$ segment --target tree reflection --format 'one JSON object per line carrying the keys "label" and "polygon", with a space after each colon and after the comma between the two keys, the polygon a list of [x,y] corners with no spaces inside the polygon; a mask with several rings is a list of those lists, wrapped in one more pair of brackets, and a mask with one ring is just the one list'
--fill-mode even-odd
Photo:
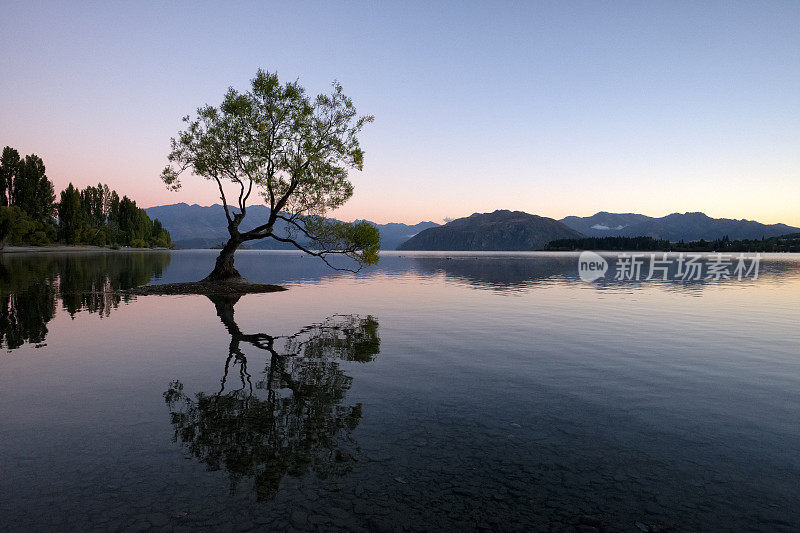
{"label": "tree reflection", "polygon": [[[242,478],[252,477],[257,498],[261,500],[270,498],[275,494],[284,475],[299,477],[311,471],[321,479],[344,474],[351,469],[358,450],[351,436],[361,417],[361,404],[343,405],[352,380],[340,367],[340,361],[370,362],[380,351],[377,320],[370,316],[338,315],[304,328],[291,336],[274,336],[264,333],[249,334],[242,332],[234,319],[234,306],[239,297],[210,297],[231,338],[219,391],[212,394],[200,392],[193,398],[186,394],[180,381],[174,380],[163,396],[169,407],[175,442],[180,442],[210,470],[224,469],[229,473],[231,493]],[[249,345],[267,352],[268,363],[255,386],[242,345]]]}
{"label": "tree reflection", "polygon": [[39,346],[44,343],[48,330],[47,325],[54,315],[56,307],[55,290],[51,283],[42,283],[33,285],[19,292],[0,295],[0,345],[10,350],[18,348],[27,343],[32,343]]}
{"label": "tree reflection", "polygon": [[164,269],[168,266],[171,258],[169,253],[134,253],[125,254],[101,254],[88,260],[78,257],[68,257],[61,260],[58,282],[62,306],[71,316],[83,310],[103,316],[107,316],[123,302],[127,302],[134,297],[122,291],[148,283],[152,278],[160,278]]}
{"label": "tree reflection", "polygon": [[72,316],[83,310],[105,316],[131,297],[123,291],[146,283],[159,276],[170,263],[170,253],[148,252],[116,252],[91,254],[38,254],[34,256],[0,254],[0,346],[10,350],[18,348],[27,343],[39,345],[44,344],[48,331],[48,323],[54,318],[59,298],[63,308]]}

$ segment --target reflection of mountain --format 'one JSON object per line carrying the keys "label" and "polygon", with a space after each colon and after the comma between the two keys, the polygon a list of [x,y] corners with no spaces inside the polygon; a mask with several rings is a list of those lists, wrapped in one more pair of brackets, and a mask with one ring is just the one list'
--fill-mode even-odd
{"label": "reflection of mountain", "polygon": [[[516,290],[536,284],[571,283],[583,284],[578,275],[578,254],[558,255],[532,254],[482,255],[455,254],[451,256],[412,256],[414,268],[422,274],[443,274],[450,280],[475,287],[499,290]],[[610,266],[605,277],[595,282],[595,286],[608,288],[641,286],[645,284],[653,284],[669,290],[698,289],[710,283],[714,284],[736,282],[736,278],[716,280],[705,279],[710,261],[708,254],[701,254],[701,279],[681,279],[678,269],[677,254],[672,254],[667,274],[667,279],[663,281],[661,272],[654,272],[653,279],[648,280],[651,253],[642,253],[639,257],[641,262],[639,279],[614,280],[619,264],[619,253],[604,254]],[[759,266],[758,279],[800,275],[800,262],[790,259],[762,259]],[[730,268],[736,268],[735,259]],[[661,259],[660,252],[655,259]]]}
{"label": "reflection of mountain", "polygon": [[34,257],[17,254],[0,254],[0,346],[13,350],[27,343],[43,343],[47,334],[47,325],[54,317],[58,299],[66,311],[71,315],[83,310],[105,316],[129,298],[118,291],[140,285],[160,276],[162,271],[168,266],[171,257],[169,253],[153,252],[116,252],[85,254],[70,253],[64,254],[38,254]]}
{"label": "reflection of mountain", "polygon": [[536,257],[520,255],[516,256],[459,256],[418,256],[412,258],[414,268],[425,274],[441,273],[455,281],[478,287],[499,289],[510,288],[517,288],[533,283],[550,279],[558,279],[577,278],[577,257],[540,256]]}
{"label": "reflection of mountain", "polygon": [[[174,437],[211,470],[225,469],[229,473],[232,492],[241,478],[252,478],[258,499],[268,499],[276,493],[284,475],[299,476],[312,472],[321,478],[343,474],[351,469],[357,450],[350,434],[361,418],[361,404],[343,405],[352,380],[339,366],[339,361],[370,362],[379,352],[378,322],[372,317],[334,316],[319,324],[309,326],[290,336],[276,337],[263,333],[247,334],[242,332],[234,320],[234,306],[238,298],[212,297],[217,313],[231,337],[219,391],[213,394],[197,393],[194,398],[187,395],[181,382],[175,379],[164,394],[175,432]],[[254,385],[243,344],[266,351],[268,365]],[[231,385],[230,371],[237,368],[237,385]]]}

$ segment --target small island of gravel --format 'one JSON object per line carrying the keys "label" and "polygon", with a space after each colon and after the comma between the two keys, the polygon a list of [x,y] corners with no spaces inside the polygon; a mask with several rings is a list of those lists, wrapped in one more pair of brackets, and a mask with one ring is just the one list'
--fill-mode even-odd
{"label": "small island of gravel", "polygon": [[222,296],[226,295],[239,296],[246,294],[278,292],[287,290],[286,288],[278,285],[253,283],[241,278],[237,280],[223,281],[211,281],[205,280],[194,282],[181,282],[158,285],[146,285],[130,289],[127,293],[135,295],[193,295]]}

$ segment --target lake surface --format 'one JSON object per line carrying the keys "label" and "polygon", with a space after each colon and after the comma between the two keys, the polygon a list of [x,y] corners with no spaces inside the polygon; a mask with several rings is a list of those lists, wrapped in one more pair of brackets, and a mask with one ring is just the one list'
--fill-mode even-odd
{"label": "lake surface", "polygon": [[174,529],[181,530],[455,530],[592,531],[800,530],[800,256],[782,255],[762,258],[758,279],[580,281],[575,254],[464,254],[384,253],[378,266],[357,274],[331,271],[316,259],[292,253],[241,251],[236,266],[252,281],[284,284],[289,291],[213,300],[202,296],[127,296],[116,291],[142,284],[200,279],[212,269],[215,251],[0,255],[0,530]]}

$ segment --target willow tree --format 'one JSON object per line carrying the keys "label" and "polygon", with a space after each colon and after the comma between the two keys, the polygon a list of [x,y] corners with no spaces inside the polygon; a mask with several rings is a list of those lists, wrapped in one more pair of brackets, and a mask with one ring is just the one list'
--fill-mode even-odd
{"label": "willow tree", "polygon": [[[357,137],[364,125],[373,120],[373,116],[359,116],[350,98],[344,95],[341,85],[334,82],[332,92],[311,98],[297,81],[281,84],[276,74],[259,70],[251,83],[251,89],[243,94],[230,87],[219,107],[207,106],[198,109],[196,117],[185,117],[186,129],[171,141],[170,163],[160,177],[172,191],[180,188],[180,175],[186,171],[216,183],[222,203],[230,237],[217,258],[215,267],[205,281],[236,281],[242,278],[234,266],[234,253],[243,242],[267,238],[287,243],[328,263],[328,256],[339,254],[354,260],[358,267],[374,264],[378,260],[379,237],[378,228],[364,221],[350,224],[324,219],[326,211],[340,206],[353,195],[353,185],[348,179],[348,170],[362,170],[364,155]],[[256,226],[246,231],[240,230],[253,195],[260,196],[269,208],[267,219],[258,220]]]}

